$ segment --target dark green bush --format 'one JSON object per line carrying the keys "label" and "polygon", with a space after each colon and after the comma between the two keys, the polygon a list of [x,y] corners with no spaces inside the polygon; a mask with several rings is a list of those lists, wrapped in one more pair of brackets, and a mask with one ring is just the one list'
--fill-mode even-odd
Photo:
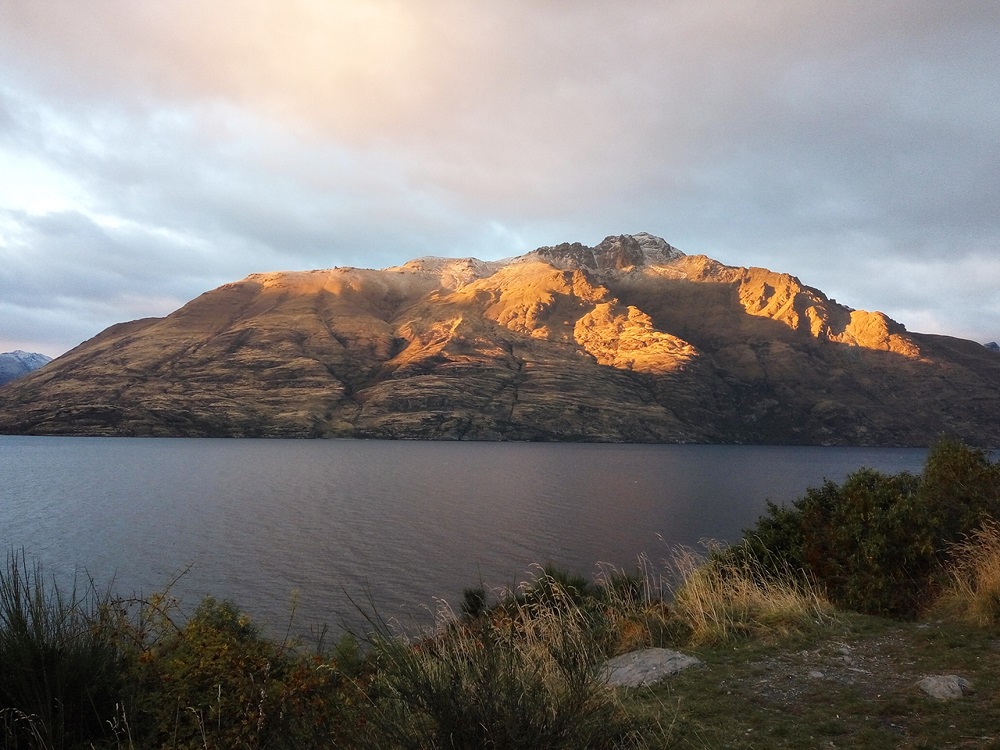
{"label": "dark green bush", "polygon": [[352,732],[352,683],[344,681],[336,664],[319,656],[298,655],[286,646],[264,638],[247,616],[231,603],[206,598],[183,626],[172,630],[168,624],[142,658],[142,698],[132,724],[143,728],[142,746],[181,748],[223,747],[242,748],[287,748],[332,746],[343,732]]}
{"label": "dark green bush", "polygon": [[854,472],[841,485],[828,481],[786,508],[770,504],[767,513],[746,533],[743,543],[723,552],[723,556],[752,558],[777,575],[796,569],[822,585],[834,605],[871,614],[910,617],[925,607],[939,580],[948,547],[980,526],[986,518],[1000,518],[1000,470],[983,451],[952,441],[941,441],[930,452],[921,476],[902,473],[890,476],[867,468]]}
{"label": "dark green bush", "polygon": [[929,454],[921,477],[920,502],[926,508],[931,521],[947,539],[955,541],[979,527],[985,518],[1000,518],[1000,463],[991,462],[988,454],[983,450],[972,448],[954,440],[946,440],[939,443]]}
{"label": "dark green bush", "polygon": [[487,606],[487,592],[483,586],[477,586],[464,589],[463,594],[463,601],[461,605],[461,612],[464,618],[469,619],[474,619],[485,614]]}

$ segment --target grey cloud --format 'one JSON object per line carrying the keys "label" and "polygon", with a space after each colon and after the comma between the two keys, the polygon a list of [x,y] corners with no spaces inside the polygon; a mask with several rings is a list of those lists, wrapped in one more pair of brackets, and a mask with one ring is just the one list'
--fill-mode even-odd
{"label": "grey cloud", "polygon": [[[949,305],[855,277],[870,262],[892,269],[915,291],[932,282],[915,268],[945,255],[955,263],[997,256],[999,187],[992,172],[1000,161],[1000,77],[995,75],[995,33],[1000,17],[996,2],[706,2],[550,3],[546,2],[381,4],[358,8],[288,3],[273,19],[273,4],[254,0],[232,7],[180,2],[179,8],[111,1],[98,5],[17,3],[0,8],[0,141],[59,170],[80,185],[89,203],[73,216],[18,220],[21,264],[47,253],[64,283],[90,270],[80,289],[116,284],[163,299],[195,293],[254,271],[339,265],[387,266],[424,254],[500,257],[568,239],[594,243],[607,234],[651,230],[688,252],[703,252],[735,265],[769,265],[832,292],[846,304],[917,311],[971,335],[1000,325],[960,309],[965,301],[995,312],[997,295],[977,280],[973,293],[951,280],[946,292],[961,299]],[[147,273],[129,267],[128,258],[142,258]]]}
{"label": "grey cloud", "polygon": [[165,314],[200,292],[204,277],[184,274],[182,269],[197,267],[189,258],[179,257],[181,248],[171,247],[172,255],[163,252],[163,240],[133,229],[108,230],[80,214],[68,212],[37,217],[3,212],[2,216],[8,229],[6,246],[0,249],[0,298],[7,309],[4,327],[23,324],[33,339],[42,339],[41,326],[57,318],[64,324],[50,331],[49,340],[58,342],[59,351],[76,344],[114,323],[136,318]]}
{"label": "grey cloud", "polygon": [[0,317],[5,322],[0,334],[0,353],[18,349],[45,354],[54,357],[89,338],[104,327],[102,318],[88,315],[86,311],[79,308],[65,309],[53,309],[21,306],[0,301]]}

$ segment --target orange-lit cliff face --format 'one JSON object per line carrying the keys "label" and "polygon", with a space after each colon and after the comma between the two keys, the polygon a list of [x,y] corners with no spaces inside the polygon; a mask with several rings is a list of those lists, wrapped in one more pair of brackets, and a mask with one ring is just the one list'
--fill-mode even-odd
{"label": "orange-lit cliff face", "polygon": [[426,258],[381,271],[345,268],[307,272],[258,274],[206,293],[166,317],[116,325],[25,380],[0,391],[0,429],[9,432],[95,434],[420,437],[427,438],[889,444],[927,444],[945,431],[976,442],[1000,444],[1000,357],[971,342],[910,333],[881,313],[850,310],[784,273],[725,266],[703,256],[688,256],[649,235],[610,237],[595,248],[565,244],[499,262]]}

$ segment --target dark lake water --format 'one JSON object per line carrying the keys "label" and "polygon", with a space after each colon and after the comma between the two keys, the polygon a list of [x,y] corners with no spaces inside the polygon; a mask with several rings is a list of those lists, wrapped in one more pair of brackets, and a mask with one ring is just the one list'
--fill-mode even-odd
{"label": "dark lake water", "polygon": [[81,571],[125,594],[157,592],[186,569],[174,589],[189,611],[205,595],[232,599],[271,631],[282,629],[297,591],[296,630],[305,631],[316,624],[358,623],[352,601],[372,600],[384,616],[417,616],[441,597],[458,607],[463,589],[481,582],[491,588],[526,580],[532,565],[549,562],[588,574],[600,563],[632,568],[641,553],[658,562],[677,544],[695,545],[704,538],[734,541],[763,512],[767,499],[786,504],[827,478],[838,481],[862,465],[891,472],[920,470],[927,451],[907,449],[286,440],[73,438],[0,436],[0,542],[6,550],[21,548],[55,577]]}

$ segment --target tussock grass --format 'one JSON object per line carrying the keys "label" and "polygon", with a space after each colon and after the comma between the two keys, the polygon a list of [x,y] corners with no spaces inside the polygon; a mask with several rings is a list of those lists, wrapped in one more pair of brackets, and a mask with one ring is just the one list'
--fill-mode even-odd
{"label": "tussock grass", "polygon": [[5,747],[67,747],[88,738],[106,736],[105,717],[111,715],[127,690],[126,671],[132,651],[128,639],[122,637],[122,610],[110,592],[100,591],[90,579],[81,587],[75,577],[68,592],[46,577],[40,564],[29,565],[22,551],[8,553],[5,569],[0,574],[0,725]]}
{"label": "tussock grass", "polygon": [[688,642],[697,645],[718,643],[747,636],[761,637],[786,636],[810,628],[833,612],[833,608],[819,590],[801,577],[790,574],[777,576],[752,558],[738,559],[738,556],[710,555],[707,559],[691,548],[679,547],[673,554],[671,564],[677,578],[674,588],[673,613],[689,630]]}
{"label": "tussock grass", "polygon": [[667,571],[657,568],[647,557],[641,556],[634,572],[622,571],[610,566],[602,566],[595,579],[595,599],[601,608],[599,626],[603,633],[602,642],[607,655],[611,656],[653,646],[664,646],[676,640],[678,633],[678,623],[668,603],[670,592]]}
{"label": "tussock grass", "polygon": [[989,627],[1000,624],[1000,522],[989,520],[962,542],[951,547],[951,564],[946,568],[947,582],[931,610],[973,625]]}
{"label": "tussock grass", "polygon": [[381,748],[642,748],[662,733],[654,723],[630,718],[615,693],[607,688],[598,669],[606,650],[594,625],[594,611],[583,605],[581,586],[568,588],[552,575],[542,575],[518,593],[505,595],[495,607],[475,618],[458,619],[446,605],[440,610],[437,632],[408,638],[382,624],[370,638],[375,669],[367,746]]}

